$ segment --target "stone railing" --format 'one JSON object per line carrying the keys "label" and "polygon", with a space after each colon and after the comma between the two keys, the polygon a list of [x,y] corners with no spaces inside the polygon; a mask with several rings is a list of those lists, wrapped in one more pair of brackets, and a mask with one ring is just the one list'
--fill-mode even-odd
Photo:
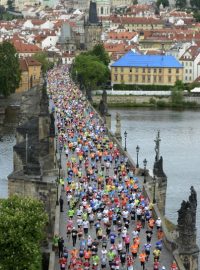
{"label": "stone railing", "polygon": [[[54,232],[54,235],[59,235],[60,233],[60,206],[58,206],[60,205],[56,206],[55,215]],[[55,270],[56,258],[56,256],[55,251],[51,250],[49,260],[49,266],[48,270]],[[58,197],[60,197],[61,191],[61,187],[59,184]]]}

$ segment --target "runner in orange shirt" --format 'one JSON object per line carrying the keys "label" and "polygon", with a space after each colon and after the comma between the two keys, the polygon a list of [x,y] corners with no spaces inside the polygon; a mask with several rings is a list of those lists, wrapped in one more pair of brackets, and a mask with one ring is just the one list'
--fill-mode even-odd
{"label": "runner in orange shirt", "polygon": [[143,267],[143,270],[145,270],[146,254],[144,250],[140,253],[139,258],[140,262],[142,267]]}
{"label": "runner in orange shirt", "polygon": [[139,248],[137,244],[132,244],[130,248],[132,255],[134,259],[137,257],[138,249]]}

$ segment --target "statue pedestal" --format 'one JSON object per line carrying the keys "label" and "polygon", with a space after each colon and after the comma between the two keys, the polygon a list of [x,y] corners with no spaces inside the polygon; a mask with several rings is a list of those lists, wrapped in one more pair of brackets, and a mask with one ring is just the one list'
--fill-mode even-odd
{"label": "statue pedestal", "polygon": [[110,131],[111,127],[111,114],[106,114],[105,117],[106,122],[106,126]]}

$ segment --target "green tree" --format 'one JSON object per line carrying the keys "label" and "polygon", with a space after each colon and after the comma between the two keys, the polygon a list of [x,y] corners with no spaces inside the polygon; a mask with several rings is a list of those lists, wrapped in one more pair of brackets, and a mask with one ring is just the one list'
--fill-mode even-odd
{"label": "green tree", "polygon": [[79,54],[75,59],[72,71],[72,75],[74,79],[81,78],[81,80],[86,89],[94,89],[99,85],[106,82],[110,76],[110,72],[108,68],[103,62],[99,61],[99,58],[96,56],[83,54]]}
{"label": "green tree", "polygon": [[99,60],[103,62],[107,67],[110,61],[110,59],[108,53],[106,52],[104,47],[103,44],[98,44],[94,46],[93,49],[87,54],[90,54],[98,57]]}
{"label": "green tree", "polygon": [[164,8],[165,7],[169,6],[169,0],[157,0],[157,3],[156,3],[158,7],[162,4]]}
{"label": "green tree", "polygon": [[17,87],[19,87],[20,80],[21,78],[21,74],[20,70],[19,61],[16,49],[15,48],[11,43],[7,42],[4,41],[4,42],[0,44],[0,94],[2,94],[7,97],[8,96],[12,93],[14,93]]}
{"label": "green tree", "polygon": [[42,258],[40,248],[41,240],[43,240],[44,234],[44,228],[47,221],[47,214],[45,213],[43,204],[39,201],[32,198],[28,198],[14,196],[7,199],[0,199],[0,204],[0,269],[5,270],[11,270],[15,269],[22,270],[41,270]]}
{"label": "green tree", "polygon": [[41,68],[44,75],[49,69],[53,67],[54,63],[50,62],[47,57],[47,54],[44,52],[39,52],[35,54],[34,53],[33,58],[42,64],[42,67]]}
{"label": "green tree", "polygon": [[172,87],[171,95],[171,99],[172,105],[177,106],[179,106],[183,104],[184,100],[183,94],[184,86],[183,82],[178,80],[175,84],[173,88]]}
{"label": "green tree", "polygon": [[177,8],[184,9],[182,8],[186,8],[187,3],[186,0],[176,0],[175,4]]}
{"label": "green tree", "polygon": [[193,8],[197,8],[200,9],[200,0],[190,0],[190,3]]}
{"label": "green tree", "polygon": [[200,12],[198,10],[193,12],[195,13],[193,15],[197,22],[200,22]]}

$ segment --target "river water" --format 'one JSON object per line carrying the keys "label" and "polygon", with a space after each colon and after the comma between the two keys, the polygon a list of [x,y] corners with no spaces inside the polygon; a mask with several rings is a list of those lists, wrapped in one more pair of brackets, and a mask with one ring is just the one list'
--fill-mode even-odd
{"label": "river water", "polygon": [[[166,110],[140,109],[136,109],[110,109],[112,120],[112,131],[115,132],[115,118],[117,110],[120,114],[121,118],[122,135],[127,130],[127,149],[132,158],[136,161],[136,147],[138,144],[140,148],[139,157],[139,165],[143,168],[143,161],[145,157],[148,162],[146,167],[152,171],[155,154],[154,148],[155,146],[154,140],[158,130],[160,130],[161,140],[160,149],[160,153],[163,157],[164,163],[164,170],[168,178],[166,209],[166,216],[176,223],[177,219],[177,211],[180,207],[182,200],[187,200],[189,195],[191,185],[195,186],[198,196],[200,193],[200,167],[199,163],[200,149],[200,111],[176,111]],[[12,172],[13,166],[13,153],[12,148],[15,143],[14,127],[17,123],[17,119],[14,112],[10,112],[6,120],[7,126],[2,129],[0,134],[3,138],[3,142],[0,142],[0,197],[7,197],[7,175]],[[200,195],[198,199],[197,225],[200,224]],[[200,231],[198,231],[198,242],[200,247]],[[123,144],[124,146],[124,137]]]}
{"label": "river water", "polygon": [[[190,193],[190,186],[193,185],[196,190],[198,198],[197,225],[197,229],[200,222],[200,167],[199,160],[200,154],[200,111],[179,111],[147,109],[140,109],[110,109],[112,124],[111,130],[115,133],[115,120],[116,112],[119,112],[121,116],[121,128],[124,146],[124,132],[128,132],[127,139],[127,149],[132,158],[136,161],[136,147],[138,144],[140,148],[139,155],[139,165],[143,168],[143,161],[145,157],[148,160],[147,167],[150,171],[152,170],[155,157],[155,144],[154,140],[156,137],[158,129],[160,132],[161,139],[160,148],[160,153],[163,157],[163,164],[164,170],[168,178],[166,209],[166,216],[175,223],[177,222],[177,211],[180,207],[182,200],[187,200]],[[200,231],[198,231],[198,242],[200,246]]]}
{"label": "river water", "polygon": [[13,168],[13,147],[15,144],[15,129],[18,123],[18,115],[16,110],[10,110],[7,110],[7,113],[5,121],[6,125],[4,127],[0,127],[0,139],[1,137],[0,144],[0,198],[4,198],[7,197],[8,193],[7,176],[12,172]]}

